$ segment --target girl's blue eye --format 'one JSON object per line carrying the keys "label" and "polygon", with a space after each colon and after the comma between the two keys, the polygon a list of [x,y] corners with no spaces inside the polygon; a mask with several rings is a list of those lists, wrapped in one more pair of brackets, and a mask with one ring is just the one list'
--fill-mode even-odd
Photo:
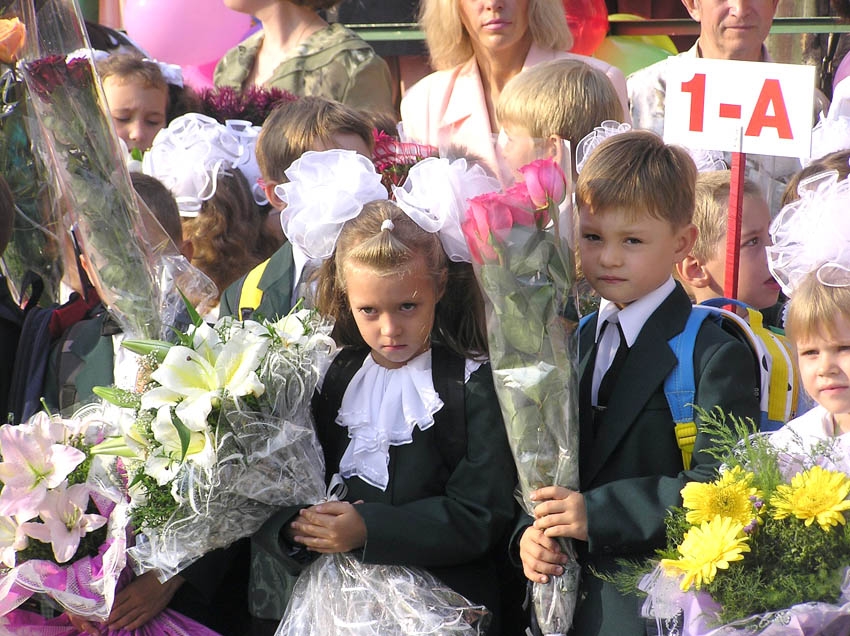
{"label": "girl's blue eye", "polygon": [[583,235],[584,240],[591,241],[597,241],[601,240],[600,236],[596,234],[590,233],[588,233]]}
{"label": "girl's blue eye", "polygon": [[401,310],[404,311],[411,311],[415,309],[417,305],[415,304],[417,303],[403,303],[401,306]]}
{"label": "girl's blue eye", "polygon": [[374,308],[370,307],[363,307],[359,309],[360,312],[366,315],[373,315],[375,312]]}

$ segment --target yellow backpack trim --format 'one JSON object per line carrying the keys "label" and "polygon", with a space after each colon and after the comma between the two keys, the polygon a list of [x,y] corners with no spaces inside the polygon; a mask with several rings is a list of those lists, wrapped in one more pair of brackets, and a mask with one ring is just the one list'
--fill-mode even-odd
{"label": "yellow backpack trim", "polygon": [[240,293],[238,308],[238,315],[242,315],[243,309],[256,310],[262,300],[264,292],[258,286],[260,280],[265,270],[269,263],[269,258],[258,265],[247,274]]}
{"label": "yellow backpack trim", "polygon": [[682,454],[683,463],[685,470],[689,470],[691,465],[694,447],[697,435],[697,427],[695,422],[683,422],[675,425],[674,430],[678,446]]}

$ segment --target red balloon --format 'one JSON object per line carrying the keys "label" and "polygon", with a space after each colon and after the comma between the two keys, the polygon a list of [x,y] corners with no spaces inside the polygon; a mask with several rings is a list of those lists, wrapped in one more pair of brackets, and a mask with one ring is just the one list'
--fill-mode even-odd
{"label": "red balloon", "polygon": [[570,49],[573,53],[590,56],[604,39],[608,31],[608,11],[604,0],[562,0],[568,25],[574,39],[574,46]]}

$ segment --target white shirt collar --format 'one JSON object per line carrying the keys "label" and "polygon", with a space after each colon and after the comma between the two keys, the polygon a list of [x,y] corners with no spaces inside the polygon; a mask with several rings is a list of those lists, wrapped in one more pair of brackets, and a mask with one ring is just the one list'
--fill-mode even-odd
{"label": "white shirt collar", "polygon": [[598,341],[601,329],[609,317],[619,312],[618,318],[628,346],[632,347],[645,323],[654,312],[675,289],[676,283],[671,275],[661,286],[620,310],[612,301],[603,298],[601,299],[596,329],[595,340]]}

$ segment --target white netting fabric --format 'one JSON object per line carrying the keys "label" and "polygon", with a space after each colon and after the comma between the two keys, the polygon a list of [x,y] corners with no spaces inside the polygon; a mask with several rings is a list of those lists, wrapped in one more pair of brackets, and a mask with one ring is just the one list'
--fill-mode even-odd
{"label": "white netting fabric", "polygon": [[284,172],[288,181],[275,186],[274,192],[286,205],[280,216],[283,233],[311,259],[325,259],[332,254],[338,237],[344,223],[358,215],[366,203],[377,200],[386,200],[389,194],[381,182],[381,177],[369,159],[353,151],[335,149],[319,152],[307,151]]}
{"label": "white netting fabric", "polygon": [[142,163],[143,172],[157,178],[173,193],[182,217],[195,217],[199,214],[203,202],[213,197],[217,188],[217,179],[221,173],[238,168],[248,180],[255,202],[260,206],[269,202],[258,182],[260,173],[255,154],[256,139],[261,128],[243,120],[229,120],[223,125],[210,117],[196,113],[189,113],[173,120],[168,126],[157,133],[152,146],[144,155]]}
{"label": "white netting fabric", "polygon": [[804,277],[814,272],[822,284],[832,286],[850,286],[850,179],[839,180],[835,171],[818,174],[802,181],[798,188],[800,199],[785,206],[773,222],[770,229],[773,245],[766,248],[770,270],[787,296],[791,296]]}
{"label": "white netting fabric", "polygon": [[438,233],[444,249],[451,260],[457,262],[470,262],[469,249],[460,227],[470,199],[481,194],[497,191],[500,186],[498,179],[489,176],[481,166],[468,164],[463,158],[452,161],[444,158],[428,158],[411,167],[403,187],[394,187],[393,192],[398,206],[422,228],[430,233]]}

